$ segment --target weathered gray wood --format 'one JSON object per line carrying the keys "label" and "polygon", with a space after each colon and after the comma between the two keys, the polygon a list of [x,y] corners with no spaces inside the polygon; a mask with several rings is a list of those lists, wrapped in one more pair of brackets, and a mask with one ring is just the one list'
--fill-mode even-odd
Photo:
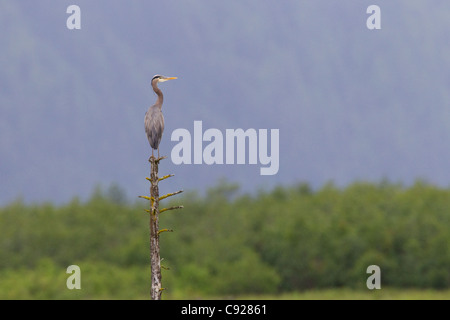
{"label": "weathered gray wood", "polygon": [[161,178],[158,178],[158,169],[160,161],[167,157],[156,158],[152,155],[149,159],[151,165],[150,178],[145,178],[151,183],[150,190],[150,196],[138,196],[141,198],[148,200],[150,203],[150,208],[144,210],[149,213],[150,219],[149,228],[150,226],[150,249],[151,271],[151,287],[150,294],[152,300],[160,300],[163,291],[162,282],[161,268],[169,269],[161,265],[160,249],[159,240],[159,235],[164,232],[173,232],[173,230],[167,229],[159,229],[159,214],[162,212],[183,208],[182,205],[159,209],[159,201],[175,195],[181,193],[182,191],[167,194],[160,197],[158,183],[174,175],[167,175]]}
{"label": "weathered gray wood", "polygon": [[150,205],[150,248],[151,270],[151,291],[150,293],[152,300],[161,300],[162,286],[161,264],[159,240],[159,205],[158,168],[159,162],[164,158],[156,158],[152,156],[149,160],[151,164],[151,169],[150,180],[151,184],[150,189],[150,194],[151,198]]}

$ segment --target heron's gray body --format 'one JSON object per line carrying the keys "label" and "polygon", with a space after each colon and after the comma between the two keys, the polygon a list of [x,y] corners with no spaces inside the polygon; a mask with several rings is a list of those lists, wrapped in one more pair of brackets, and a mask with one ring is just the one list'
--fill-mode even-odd
{"label": "heron's gray body", "polygon": [[164,129],[164,118],[161,110],[161,106],[153,105],[148,110],[145,115],[145,129],[149,143],[150,143],[151,148],[157,150],[159,147]]}
{"label": "heron's gray body", "polygon": [[162,113],[163,95],[162,91],[158,88],[157,83],[162,82],[169,80],[176,79],[176,77],[167,77],[159,75],[155,75],[152,79],[151,83],[154,91],[157,95],[157,99],[156,103],[149,108],[145,115],[144,123],[145,125],[145,129],[149,143],[152,149],[152,157],[153,155],[153,150],[158,150],[158,159],[159,157],[159,147],[164,129],[164,118]]}

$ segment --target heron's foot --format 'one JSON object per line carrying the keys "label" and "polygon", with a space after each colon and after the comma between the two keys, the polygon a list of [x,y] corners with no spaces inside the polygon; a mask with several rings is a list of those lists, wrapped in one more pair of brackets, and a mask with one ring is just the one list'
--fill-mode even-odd
{"label": "heron's foot", "polygon": [[164,156],[156,158],[153,155],[147,160],[152,163],[153,162],[158,163],[162,160],[167,158],[167,156]]}

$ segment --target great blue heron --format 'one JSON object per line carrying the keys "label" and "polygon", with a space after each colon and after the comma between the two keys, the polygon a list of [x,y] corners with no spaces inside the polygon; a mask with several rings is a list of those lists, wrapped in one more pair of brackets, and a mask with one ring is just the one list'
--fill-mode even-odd
{"label": "great blue heron", "polygon": [[147,136],[149,142],[152,149],[152,158],[154,149],[158,150],[158,159],[159,157],[159,146],[162,136],[164,129],[164,118],[162,113],[163,95],[162,91],[158,88],[157,83],[162,82],[169,81],[167,80],[177,79],[177,77],[167,77],[160,75],[156,75],[151,79],[151,84],[154,91],[157,95],[157,99],[156,103],[149,108],[145,115],[145,129]]}

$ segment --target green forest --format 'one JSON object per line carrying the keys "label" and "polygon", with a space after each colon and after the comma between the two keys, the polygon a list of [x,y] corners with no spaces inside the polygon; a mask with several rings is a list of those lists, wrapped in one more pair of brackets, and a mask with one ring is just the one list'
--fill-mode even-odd
{"label": "green forest", "polygon": [[[184,205],[184,209],[161,213],[160,227],[174,230],[160,234],[162,264],[168,269],[163,271],[164,299],[179,299],[254,296],[285,297],[289,293],[316,290],[342,289],[369,292],[366,286],[368,265],[378,265],[381,270],[382,289],[432,290],[450,292],[450,188],[439,188],[421,181],[407,187],[386,181],[375,183],[358,182],[342,188],[330,183],[315,191],[306,183],[249,194],[241,193],[237,185],[223,181],[203,195],[187,192],[168,201],[162,201],[161,206]],[[128,200],[119,186],[113,185],[108,188],[97,188],[87,202],[75,198],[68,203],[56,206],[50,203],[28,204],[19,199],[0,209],[0,299],[149,299],[150,278],[148,213],[144,210],[148,204],[144,199]],[[68,290],[66,267],[77,264],[81,271],[81,290]]]}

